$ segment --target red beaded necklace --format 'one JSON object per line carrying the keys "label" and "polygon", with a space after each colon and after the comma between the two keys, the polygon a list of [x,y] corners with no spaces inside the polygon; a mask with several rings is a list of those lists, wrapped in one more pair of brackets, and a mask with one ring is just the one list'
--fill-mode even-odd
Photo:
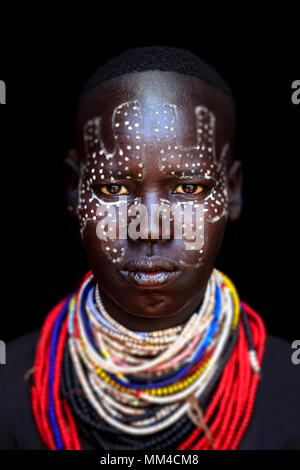
{"label": "red beaded necklace", "polygon": [[[255,396],[260,376],[252,370],[249,360],[248,350],[244,328],[240,328],[238,341],[228,362],[224,368],[219,385],[204,415],[204,422],[208,422],[215,413],[215,417],[210,427],[210,431],[214,438],[214,449],[223,450],[236,450],[250,421],[254,405]],[[264,350],[265,340],[266,334],[264,325],[259,315],[245,303],[242,302],[243,307],[249,319],[251,330],[259,364],[261,364]],[[189,438],[178,447],[178,450],[190,449],[196,450],[213,449],[206,436],[198,437],[202,432],[202,428],[196,428]]]}

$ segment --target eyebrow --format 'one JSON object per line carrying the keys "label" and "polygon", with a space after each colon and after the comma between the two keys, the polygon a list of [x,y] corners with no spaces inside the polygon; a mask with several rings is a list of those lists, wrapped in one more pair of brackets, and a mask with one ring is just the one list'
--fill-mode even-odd
{"label": "eyebrow", "polygon": [[204,177],[206,170],[199,171],[200,169],[195,168],[194,170],[188,169],[178,170],[180,169],[173,169],[171,168],[167,174],[167,175],[171,177],[175,176],[180,177]]}
{"label": "eyebrow", "polygon": [[100,178],[103,174],[105,179],[109,179],[112,177],[115,179],[129,179],[125,177],[129,177],[128,176],[132,177],[137,176],[133,174],[130,168],[129,167],[128,171],[124,171],[121,167],[121,169],[116,169],[108,170],[104,168],[103,170],[104,171],[100,173]]}

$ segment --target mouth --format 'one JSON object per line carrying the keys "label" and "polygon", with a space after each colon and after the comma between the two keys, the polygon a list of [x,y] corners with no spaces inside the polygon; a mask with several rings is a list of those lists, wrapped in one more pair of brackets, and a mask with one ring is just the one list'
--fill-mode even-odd
{"label": "mouth", "polygon": [[155,256],[151,257],[141,257],[123,266],[119,273],[129,282],[134,285],[146,289],[158,289],[168,283],[168,284],[178,278],[180,271],[177,265],[165,258]]}

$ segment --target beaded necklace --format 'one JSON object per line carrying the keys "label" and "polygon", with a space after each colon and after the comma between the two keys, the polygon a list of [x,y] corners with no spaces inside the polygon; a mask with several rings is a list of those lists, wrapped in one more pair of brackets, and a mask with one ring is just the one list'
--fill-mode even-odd
{"label": "beaded necklace", "polygon": [[147,332],[134,332],[115,321],[105,309],[101,300],[101,293],[91,272],[87,273],[79,289],[52,309],[44,323],[35,356],[33,376],[34,384],[31,389],[33,414],[42,440],[49,449],[82,449],[78,429],[98,448],[107,450],[150,449],[237,449],[250,420],[257,388],[266,335],[262,320],[248,305],[240,301],[234,286],[227,276],[214,268],[208,283],[202,305],[184,324],[161,331]]}

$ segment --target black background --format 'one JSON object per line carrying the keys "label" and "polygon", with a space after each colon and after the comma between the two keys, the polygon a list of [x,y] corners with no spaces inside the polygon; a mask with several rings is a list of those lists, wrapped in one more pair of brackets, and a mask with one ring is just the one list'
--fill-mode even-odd
{"label": "black background", "polygon": [[7,341],[42,325],[43,319],[51,307],[74,287],[87,267],[78,237],[74,235],[74,226],[67,212],[64,193],[63,160],[68,148],[72,146],[75,99],[78,88],[96,67],[112,56],[130,47],[153,45],[166,45],[188,48],[216,67],[232,87],[237,103],[237,137],[236,156],[244,162],[244,201],[243,214],[239,222],[229,225],[217,267],[224,271],[235,283],[241,298],[261,314],[269,332],[291,341],[300,338],[298,228],[299,175],[300,141],[299,137],[300,107],[291,103],[291,83],[300,77],[297,25],[292,20],[293,12],[285,23],[268,16],[262,22],[257,14],[250,21],[245,10],[239,19],[217,25],[212,17],[202,18],[193,27],[187,20],[158,22],[146,28],[142,21],[121,19],[117,26],[110,16],[91,24],[85,19],[78,24],[69,19],[59,23],[59,14],[50,20],[44,11],[43,21],[30,21],[1,32],[1,51],[0,79],[5,80],[7,88],[7,104],[0,107],[1,131],[0,143],[1,161],[1,245],[2,277],[1,286],[0,339]]}

